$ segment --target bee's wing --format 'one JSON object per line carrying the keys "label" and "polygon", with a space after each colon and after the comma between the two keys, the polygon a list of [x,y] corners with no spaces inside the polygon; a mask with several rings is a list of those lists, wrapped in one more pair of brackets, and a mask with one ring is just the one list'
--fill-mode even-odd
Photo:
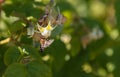
{"label": "bee's wing", "polygon": [[45,40],[45,42],[43,46],[45,48],[49,47],[54,41],[54,39],[50,39],[52,40]]}
{"label": "bee's wing", "polygon": [[40,51],[43,52],[45,48],[49,47],[54,41],[54,39],[48,40],[44,39],[44,42],[42,43],[40,43]]}

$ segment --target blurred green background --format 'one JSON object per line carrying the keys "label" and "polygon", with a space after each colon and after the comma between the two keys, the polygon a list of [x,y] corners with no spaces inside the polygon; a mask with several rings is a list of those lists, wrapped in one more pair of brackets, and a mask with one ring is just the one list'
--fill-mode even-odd
{"label": "blurred green background", "polygon": [[39,53],[39,48],[34,48],[32,38],[29,38],[26,33],[27,29],[27,24],[28,26],[26,19],[29,18],[34,18],[33,22],[43,15],[45,6],[49,3],[49,0],[0,0],[0,77],[120,77],[120,60],[119,62],[120,54],[120,0],[55,0],[56,3],[55,8],[59,7],[61,12],[67,19],[63,26],[63,28],[61,31],[61,27],[57,27],[51,35],[55,40],[48,48],[47,47],[43,53]]}

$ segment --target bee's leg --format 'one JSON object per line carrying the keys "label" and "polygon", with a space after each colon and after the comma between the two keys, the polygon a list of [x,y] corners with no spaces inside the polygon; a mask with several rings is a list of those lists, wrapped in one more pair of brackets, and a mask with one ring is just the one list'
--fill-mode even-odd
{"label": "bee's leg", "polygon": [[40,52],[43,52],[44,50],[44,49],[40,44]]}

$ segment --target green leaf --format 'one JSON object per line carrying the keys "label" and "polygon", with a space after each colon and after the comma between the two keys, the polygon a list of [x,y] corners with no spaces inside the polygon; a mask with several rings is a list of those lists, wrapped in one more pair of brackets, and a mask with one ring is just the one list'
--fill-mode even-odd
{"label": "green leaf", "polygon": [[[15,0],[10,2],[14,2],[10,4],[7,4],[3,5],[3,9],[5,12],[7,16],[9,16],[13,13],[17,14],[24,15],[27,17],[28,16],[33,16],[37,18],[39,18],[40,12],[42,10],[37,7],[35,7],[33,6],[35,2],[33,0],[29,1],[23,0],[25,1],[19,1],[21,0],[17,1]],[[40,5],[39,4],[39,6],[40,6]],[[17,6],[17,7],[16,8],[16,6]]]}
{"label": "green leaf", "polygon": [[18,31],[23,29],[25,27],[22,25],[22,21],[18,20],[20,21],[16,21],[9,25],[8,27],[11,32],[14,33]]}
{"label": "green leaf", "polygon": [[65,62],[65,56],[67,52],[66,48],[65,47],[64,43],[59,40],[55,40],[52,44],[51,46],[50,44],[50,48],[49,46],[45,51],[45,52],[49,51],[47,52],[51,55],[52,67],[54,72],[57,72],[61,69]]}
{"label": "green leaf", "polygon": [[71,48],[70,53],[72,56],[76,56],[80,51],[81,47],[80,42],[78,44],[78,41],[80,41],[79,37],[75,36],[72,37],[75,37],[71,40],[70,44],[71,42]]}
{"label": "green leaf", "polygon": [[19,50],[16,46],[12,46],[14,47],[10,47],[5,53],[4,58],[4,62],[7,66],[8,65],[12,63],[19,61],[18,60],[21,55],[21,54]]}
{"label": "green leaf", "polygon": [[120,76],[120,70],[119,72],[120,66],[119,68],[120,64],[120,60],[119,62],[118,60],[120,56],[120,52],[119,51],[120,45],[118,46],[117,46],[112,49],[114,49],[113,53],[114,51],[113,56],[111,59],[110,57],[111,63],[112,61],[115,68],[113,72],[115,75],[115,77]]}
{"label": "green leaf", "polygon": [[60,1],[62,0],[58,1],[57,6],[60,6],[60,10],[63,11],[70,10],[74,11],[73,10],[75,11],[71,5],[71,4],[64,0],[65,1]]}
{"label": "green leaf", "polygon": [[31,62],[26,65],[27,73],[28,73],[28,77],[52,77],[52,75],[51,71],[48,66],[47,66],[44,64],[40,63],[36,61],[32,62]]}
{"label": "green leaf", "polygon": [[8,4],[4,6],[3,5],[3,10],[4,10],[7,16],[11,16],[10,15],[13,10],[14,6],[12,4]]}
{"label": "green leaf", "polygon": [[74,57],[73,57],[68,61],[67,61],[59,72],[56,76],[57,77],[94,77],[91,73],[87,73],[83,71],[82,65],[87,62],[88,62],[89,58],[88,59],[89,52],[88,52],[84,50],[82,50],[82,52],[78,54]]}
{"label": "green leaf", "polygon": [[29,36],[23,35],[21,38],[20,42],[25,44],[32,45],[33,42],[31,41],[33,41],[31,37],[30,39]]}
{"label": "green leaf", "polygon": [[119,5],[120,1],[120,0],[116,0],[115,3],[116,16],[117,22],[118,27],[120,28],[120,25],[119,27],[120,23],[120,3]]}
{"label": "green leaf", "polygon": [[2,75],[4,71],[6,68],[6,67],[3,60],[4,54],[7,49],[8,48],[4,45],[1,45],[0,48],[0,77],[2,77]]}
{"label": "green leaf", "polygon": [[12,64],[9,66],[8,67],[3,75],[3,77],[26,77],[26,72],[25,68],[23,64],[15,63],[13,64]]}
{"label": "green leaf", "polygon": [[56,27],[52,32],[51,37],[55,37],[55,36],[59,35],[63,28],[63,25],[57,25]]}
{"label": "green leaf", "polygon": [[31,57],[32,57],[36,60],[41,61],[39,62],[43,61],[41,59],[40,53],[38,53],[38,51],[34,48],[33,47],[28,45],[24,45],[23,47],[22,45],[22,49],[26,49],[24,50],[27,51]]}

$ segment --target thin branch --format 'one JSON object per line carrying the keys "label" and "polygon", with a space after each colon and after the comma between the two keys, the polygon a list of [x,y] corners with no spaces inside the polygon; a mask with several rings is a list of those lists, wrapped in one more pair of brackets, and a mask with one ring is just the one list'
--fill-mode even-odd
{"label": "thin branch", "polygon": [[9,42],[10,42],[11,38],[7,38],[5,39],[0,41],[0,45],[5,44]]}

